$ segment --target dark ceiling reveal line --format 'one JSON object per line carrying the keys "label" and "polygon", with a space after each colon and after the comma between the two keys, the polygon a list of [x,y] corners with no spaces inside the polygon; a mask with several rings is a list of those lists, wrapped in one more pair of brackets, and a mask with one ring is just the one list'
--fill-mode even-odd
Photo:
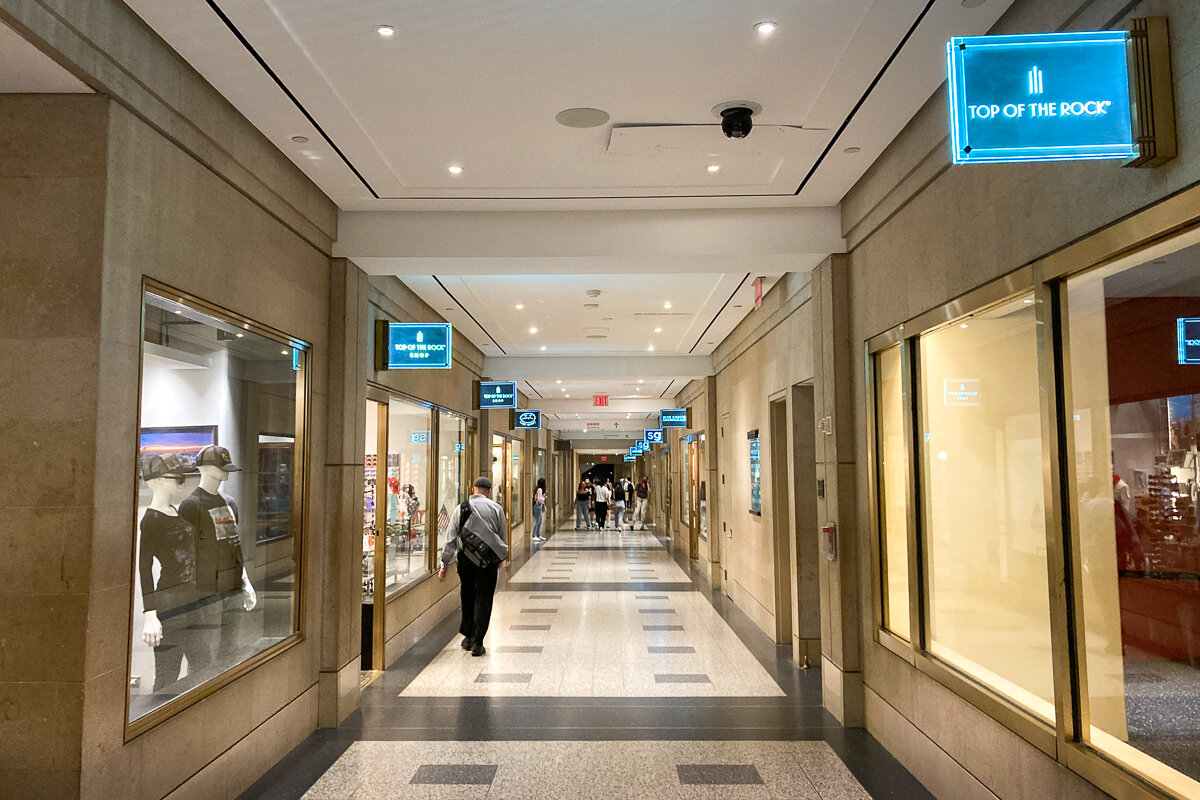
{"label": "dark ceiling reveal line", "polygon": [[674,384],[674,379],[672,379],[664,390],[662,394],[660,394],[660,399],[664,398],[672,385]]}
{"label": "dark ceiling reveal line", "polygon": [[545,399],[543,395],[527,380],[525,382],[532,392],[536,394],[539,399]]}
{"label": "dark ceiling reveal line", "polygon": [[852,121],[903,49],[934,5],[935,0],[929,0],[914,22],[838,129],[809,171],[794,194],[799,195],[820,167],[838,141],[840,137]]}
{"label": "dark ceiling reveal line", "polygon": [[722,306],[706,327],[698,339],[695,345],[688,351],[691,355],[699,345],[712,326],[720,315],[731,302],[742,287],[750,277],[750,273],[747,273]]}
{"label": "dark ceiling reveal line", "polygon": [[499,349],[502,354],[507,355],[506,351],[490,333],[474,316],[449,290],[436,275],[430,275],[435,281],[455,303],[479,328],[492,342]]}
{"label": "dark ceiling reveal line", "polygon": [[380,196],[339,147],[276,73],[214,0],[206,0],[207,4],[260,66],[335,152],[375,199],[380,199]]}

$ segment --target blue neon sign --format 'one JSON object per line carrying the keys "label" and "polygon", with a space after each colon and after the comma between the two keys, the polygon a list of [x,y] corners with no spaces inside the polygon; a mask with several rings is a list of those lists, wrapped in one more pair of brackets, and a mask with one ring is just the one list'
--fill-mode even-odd
{"label": "blue neon sign", "polygon": [[1127,159],[1136,155],[1128,53],[1129,34],[1123,30],[1098,32],[956,37],[947,44],[952,149],[955,164],[1090,159]]}
{"label": "blue neon sign", "polygon": [[636,456],[628,455],[624,455],[623,459],[625,463],[626,462],[636,462],[637,459]]}
{"label": "blue neon sign", "polygon": [[1195,365],[1200,364],[1200,318],[1179,318],[1177,322],[1178,340],[1178,364],[1183,365]]}
{"label": "blue neon sign", "polygon": [[660,429],[669,428],[685,428],[689,427],[690,418],[689,409],[684,408],[682,409],[664,409],[660,410]]}
{"label": "blue neon sign", "polygon": [[388,323],[385,366],[387,370],[402,369],[426,369],[431,368],[450,369],[452,360],[452,329],[449,323],[428,324],[418,323],[393,323]]}
{"label": "blue neon sign", "polygon": [[663,429],[644,429],[644,434],[643,441],[644,441],[650,444],[663,444]]}
{"label": "blue neon sign", "polygon": [[515,382],[480,382],[479,409],[515,409],[517,405],[517,391]]}
{"label": "blue neon sign", "polygon": [[514,429],[524,430],[541,429],[541,410],[521,410],[514,412]]}

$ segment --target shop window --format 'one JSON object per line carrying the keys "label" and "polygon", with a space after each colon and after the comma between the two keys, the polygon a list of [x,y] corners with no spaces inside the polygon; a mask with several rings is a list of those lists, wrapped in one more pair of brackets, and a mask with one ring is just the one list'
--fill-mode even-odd
{"label": "shop window", "polygon": [[919,337],[920,440],[923,527],[929,634],[928,649],[935,656],[1036,715],[1051,721],[1054,716],[1041,427],[1035,321],[1032,297],[1020,297]]}
{"label": "shop window", "polygon": [[1200,796],[1200,540],[1196,509],[1200,494],[1200,357],[1200,324],[1189,320],[1200,319],[1200,246],[1193,246],[1148,263],[1124,264],[1087,273],[1067,281],[1066,312],[1070,420],[1074,445],[1074,532],[1079,553],[1079,652],[1086,667],[1084,683],[1091,726],[1085,733],[1095,747],[1183,796]]}
{"label": "shop window", "polygon": [[425,406],[393,397],[388,404],[386,487],[378,513],[386,514],[385,542],[386,592],[390,595],[430,573],[427,522],[429,469],[432,444],[432,411]]}
{"label": "shop window", "polygon": [[467,473],[469,463],[467,422],[464,418],[439,410],[438,459],[439,488],[438,533],[437,547],[439,554],[447,543],[451,518],[460,504],[468,498],[472,481]]}
{"label": "shop window", "polygon": [[531,503],[531,499],[526,499],[523,494],[523,467],[522,463],[523,443],[519,440],[510,440],[509,500],[508,511],[510,518],[510,525],[515,526],[523,522],[523,512],[527,503]]}
{"label": "shop window", "polygon": [[901,346],[897,345],[875,354],[875,420],[879,525],[882,584],[881,588],[883,627],[907,640],[910,636],[908,528],[908,498],[909,462],[904,433],[905,402],[901,374]]}
{"label": "shop window", "polygon": [[139,458],[135,521],[135,560],[127,721],[151,724],[177,699],[182,705],[199,695],[198,689],[230,675],[237,667],[277,647],[298,633],[299,549],[302,515],[302,441],[307,350],[299,343],[154,286],[144,292]]}

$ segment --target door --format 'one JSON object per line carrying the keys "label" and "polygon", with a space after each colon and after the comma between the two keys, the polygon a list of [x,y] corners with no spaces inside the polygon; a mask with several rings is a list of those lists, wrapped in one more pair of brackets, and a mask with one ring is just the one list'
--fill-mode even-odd
{"label": "door", "polygon": [[792,643],[792,611],[791,524],[788,498],[790,481],[789,468],[789,444],[786,399],[781,398],[770,403],[769,416],[770,485],[772,494],[770,504],[772,519],[775,595],[775,641],[780,644]]}
{"label": "door", "polygon": [[508,442],[503,436],[493,434],[492,443],[492,467],[493,499],[503,507],[506,513],[506,517],[509,521],[509,530],[506,539],[511,549],[511,514],[509,506],[508,467],[509,459]]}
{"label": "door", "polygon": [[696,434],[688,446],[687,458],[689,467],[688,472],[688,484],[686,488],[689,500],[688,506],[689,514],[688,522],[690,531],[689,536],[689,558],[694,559],[699,559],[700,511],[699,482],[698,478],[699,470],[699,438],[700,434]]}
{"label": "door", "polygon": [[378,670],[384,669],[383,623],[385,598],[384,532],[385,518],[378,512],[383,494],[380,484],[387,479],[380,471],[380,453],[387,453],[387,404],[367,399],[366,406],[363,545],[362,566],[362,605],[361,670]]}

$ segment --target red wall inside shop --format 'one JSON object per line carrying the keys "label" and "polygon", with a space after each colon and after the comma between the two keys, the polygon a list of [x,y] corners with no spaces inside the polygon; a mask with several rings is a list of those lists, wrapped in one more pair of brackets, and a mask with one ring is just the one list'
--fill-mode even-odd
{"label": "red wall inside shop", "polygon": [[1200,394],[1200,365],[1178,365],[1177,319],[1181,317],[1200,317],[1200,297],[1168,297],[1164,298],[1109,298],[1106,313],[1110,404],[1114,405],[1144,400],[1194,394]]}

